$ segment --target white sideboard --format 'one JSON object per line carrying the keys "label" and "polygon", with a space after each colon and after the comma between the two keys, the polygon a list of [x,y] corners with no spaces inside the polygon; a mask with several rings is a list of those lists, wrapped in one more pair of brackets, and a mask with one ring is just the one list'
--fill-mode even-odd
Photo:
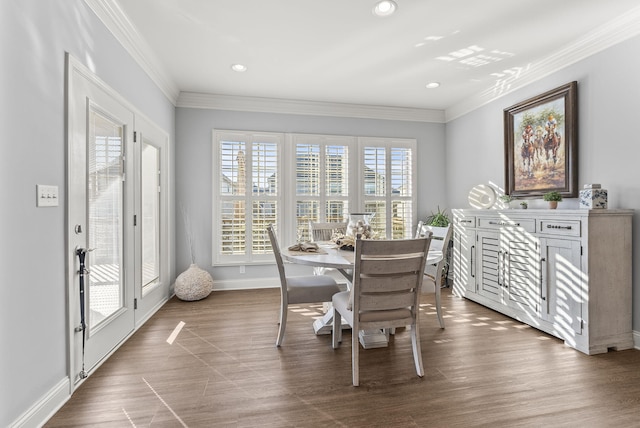
{"label": "white sideboard", "polygon": [[632,324],[632,210],[572,210],[522,209],[492,210],[452,209],[454,226],[454,251],[453,255],[454,293],[474,301],[564,340],[567,345],[588,354],[633,348]]}

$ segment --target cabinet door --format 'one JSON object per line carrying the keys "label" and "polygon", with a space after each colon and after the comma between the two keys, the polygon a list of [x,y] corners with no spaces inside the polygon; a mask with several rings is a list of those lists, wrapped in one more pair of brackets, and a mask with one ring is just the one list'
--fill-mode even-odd
{"label": "cabinet door", "polygon": [[454,284],[453,292],[459,296],[465,296],[467,292],[476,293],[476,276],[475,272],[476,266],[476,234],[475,230],[470,230],[456,227],[454,230],[454,256],[453,258]]}
{"label": "cabinet door", "polygon": [[527,312],[531,316],[538,317],[540,311],[541,289],[540,269],[538,249],[538,240],[530,235],[519,233],[501,233],[501,249],[503,253],[504,267],[504,300],[507,305],[519,310]]}
{"label": "cabinet door", "polygon": [[581,267],[581,248],[580,241],[574,240],[544,238],[539,241],[541,246],[542,300],[542,309],[541,314],[542,318],[550,322],[568,339],[570,333],[581,334],[582,330],[583,305],[586,296],[585,283]]}
{"label": "cabinet door", "polygon": [[500,236],[498,232],[477,231],[477,255],[478,261],[477,270],[477,282],[478,294],[494,301],[501,302],[502,298],[502,287],[504,279],[503,262],[502,258],[503,253],[500,249]]}

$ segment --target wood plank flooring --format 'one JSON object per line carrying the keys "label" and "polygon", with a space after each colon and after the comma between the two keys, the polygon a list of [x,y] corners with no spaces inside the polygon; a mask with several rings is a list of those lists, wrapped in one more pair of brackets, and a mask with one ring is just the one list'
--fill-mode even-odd
{"label": "wood plank flooring", "polygon": [[[446,329],[439,328],[432,295],[423,295],[420,325],[425,377],[416,377],[408,330],[399,329],[388,348],[360,350],[360,387],[352,387],[350,332],[345,330],[341,349],[332,350],[330,335],[314,336],[311,324],[322,312],[322,305],[302,305],[290,312],[284,343],[279,349],[274,346],[277,331],[279,293],[278,289],[215,292],[203,301],[186,302],[173,298],[83,384],[45,427],[494,427],[640,427],[640,350],[627,350],[589,357],[564,345],[560,340],[443,290]],[[185,325],[171,345],[166,341],[181,320]]]}

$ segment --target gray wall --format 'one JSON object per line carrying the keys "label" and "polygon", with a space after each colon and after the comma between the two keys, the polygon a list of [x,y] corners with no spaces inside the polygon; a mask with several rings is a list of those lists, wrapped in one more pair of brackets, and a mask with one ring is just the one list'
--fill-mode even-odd
{"label": "gray wall", "polygon": [[[579,154],[579,187],[586,183],[600,183],[608,190],[609,208],[627,208],[636,210],[633,223],[633,266],[640,266],[640,183],[638,123],[640,116],[640,62],[636,55],[640,50],[640,37],[635,37],[575,64],[489,104],[447,124],[446,147],[446,180],[450,206],[455,207],[468,207],[467,194],[475,184],[493,182],[504,189],[503,132],[503,109],[574,80],[578,82],[579,116],[578,150]],[[636,344],[640,341],[640,280],[636,270],[633,276],[633,326]],[[558,207],[577,208],[577,199],[562,201]],[[530,208],[543,208],[547,205],[540,200],[530,202]]]}
{"label": "gray wall", "polygon": [[[7,426],[32,406],[68,375],[67,370],[65,240],[65,52],[69,52],[86,65],[94,69],[98,76],[169,133],[172,142],[174,138],[175,108],[164,96],[81,0],[1,0],[0,5],[0,55],[2,62],[0,69],[0,184],[0,285],[2,292],[0,304],[0,426]],[[60,206],[53,208],[35,208],[35,184],[50,184],[60,186]]]}
{"label": "gray wall", "polygon": [[[209,270],[215,282],[238,279],[249,280],[263,278],[277,278],[276,266],[247,266],[245,274],[239,277],[237,267],[211,267],[212,253],[212,190],[211,185],[212,129],[223,129],[347,135],[387,137],[416,138],[418,146],[418,217],[423,218],[438,207],[447,209],[447,200],[444,184],[444,124],[380,120],[237,112],[204,109],[178,108],[176,116],[176,136],[178,143],[176,154],[176,199],[178,204],[182,204],[189,215],[193,232],[196,262],[201,268]],[[190,262],[182,216],[178,215],[176,222],[176,268],[179,273],[187,268]]]}

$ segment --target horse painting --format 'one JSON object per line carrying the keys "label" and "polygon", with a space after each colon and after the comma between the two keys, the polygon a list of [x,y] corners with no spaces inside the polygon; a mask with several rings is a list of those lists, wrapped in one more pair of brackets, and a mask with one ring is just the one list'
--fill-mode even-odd
{"label": "horse painting", "polygon": [[577,157],[575,153],[577,149],[575,134],[577,130],[577,100],[576,96],[577,82],[571,83],[518,103],[504,110],[505,193],[513,194],[517,197],[536,196],[544,193],[549,189],[559,189],[564,193],[575,195],[577,183],[576,165]]}

